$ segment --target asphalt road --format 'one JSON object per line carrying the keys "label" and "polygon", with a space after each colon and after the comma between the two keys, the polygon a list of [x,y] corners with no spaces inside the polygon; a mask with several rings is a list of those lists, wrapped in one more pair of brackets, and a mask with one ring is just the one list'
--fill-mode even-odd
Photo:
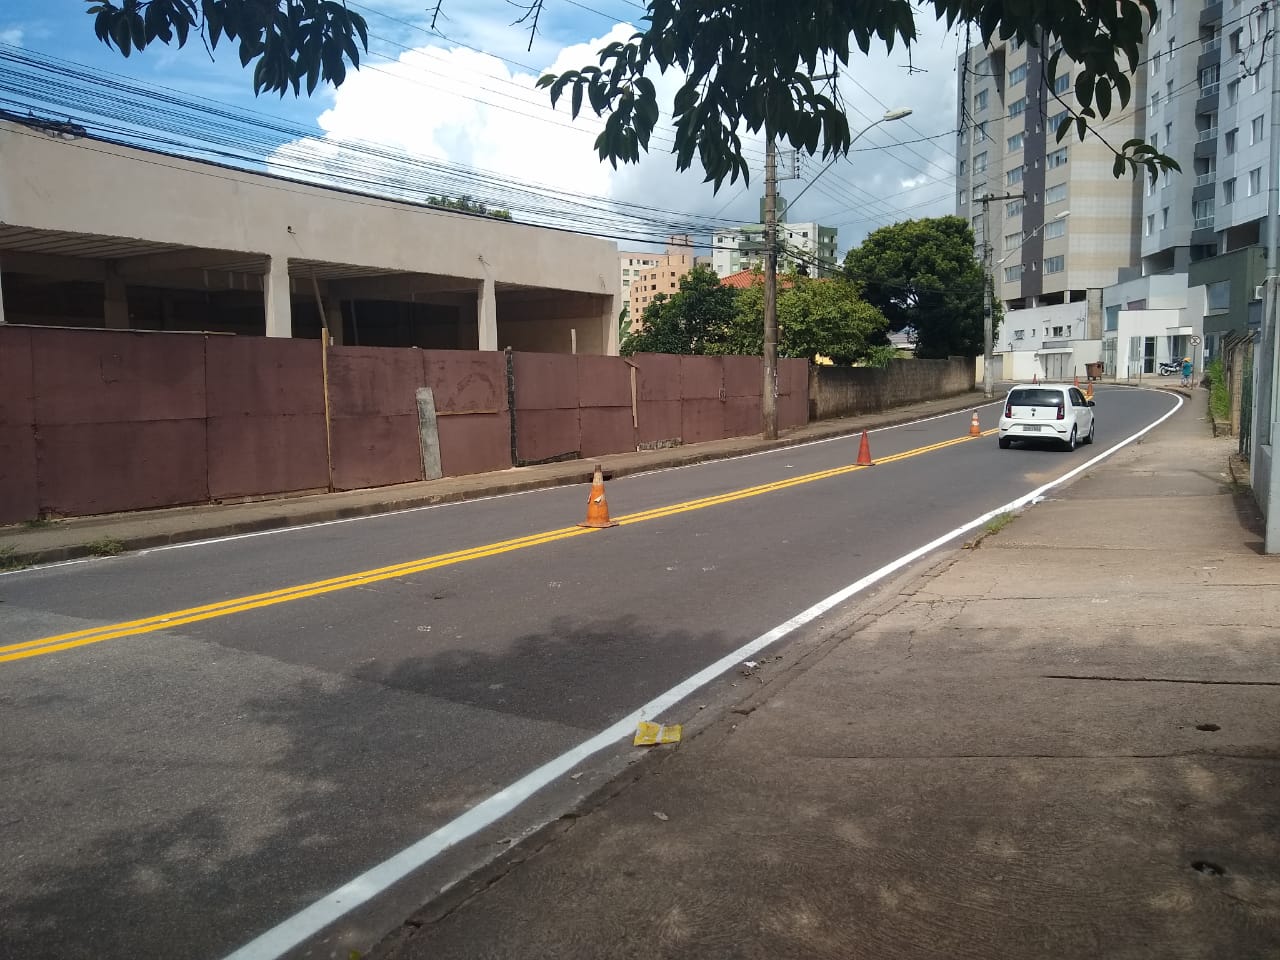
{"label": "asphalt road", "polygon": [[[968,413],[877,431],[870,442],[879,465],[852,471],[857,442],[840,440],[613,481],[607,491],[618,529],[582,532],[586,489],[563,488],[0,575],[0,864],[0,958],[219,960],[723,656],[847,585],[935,538],[1052,480],[1164,415],[1177,401],[1160,392],[1100,388],[1097,445],[1070,453],[1044,449],[998,450],[994,436],[968,439]],[[535,796],[303,942],[290,956],[329,957],[366,949],[421,902],[615,775],[636,752],[622,740]],[[661,719],[680,723],[733,701],[739,677],[730,673],[666,712]],[[981,408],[982,428],[994,428],[999,407]]]}

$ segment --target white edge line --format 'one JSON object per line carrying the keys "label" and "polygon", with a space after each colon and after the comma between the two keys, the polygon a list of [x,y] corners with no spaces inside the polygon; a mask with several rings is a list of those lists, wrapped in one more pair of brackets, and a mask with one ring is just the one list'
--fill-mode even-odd
{"label": "white edge line", "polygon": [[[34,566],[0,574],[4,576],[47,570],[71,564],[85,564],[107,559],[124,559],[162,552],[207,546],[253,538],[293,533],[335,525],[352,523],[509,498],[562,489],[569,484],[556,485],[404,508],[385,512],[279,527],[265,530],[207,538],[131,551],[122,558],[89,557]],[[648,477],[653,475],[772,454],[783,454],[789,451],[847,439],[848,433],[835,436],[806,441],[788,446],[693,463],[660,468],[625,475],[618,480]],[[867,432],[874,433],[908,427],[980,409],[1004,401],[989,401],[975,406],[889,426],[876,428]]]}
{"label": "white edge line", "polygon": [[934,539],[847,586],[702,669],[577,746],[542,765],[413,844],[345,884],[228,955],[224,960],[276,960],[350,911],[368,901],[448,849],[506,816],[532,795],[576,768],[582,761],[632,734],[640,720],[657,716],[757,652],[815,620],[857,594],[940,547],[1001,514],[1025,506],[1049,490],[1064,483],[1137,440],[1172,416],[1184,403],[1182,396],[1176,395],[1177,405],[1153,423],[1061,476]]}

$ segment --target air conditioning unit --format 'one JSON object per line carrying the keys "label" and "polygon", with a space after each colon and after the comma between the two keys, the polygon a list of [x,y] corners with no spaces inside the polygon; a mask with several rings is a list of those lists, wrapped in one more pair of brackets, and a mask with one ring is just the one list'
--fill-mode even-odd
{"label": "air conditioning unit", "polygon": [[1265,284],[1255,286],[1253,300],[1263,300],[1265,297]]}

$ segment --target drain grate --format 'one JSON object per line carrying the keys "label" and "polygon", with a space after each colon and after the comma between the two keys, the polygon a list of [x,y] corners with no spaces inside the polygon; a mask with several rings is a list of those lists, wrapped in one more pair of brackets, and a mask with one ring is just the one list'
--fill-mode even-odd
{"label": "drain grate", "polygon": [[1196,860],[1191,862],[1191,867],[1198,872],[1210,876],[1222,876],[1226,874],[1226,869],[1217,864],[1206,860]]}
{"label": "drain grate", "polygon": [[1207,732],[1218,732],[1221,728],[1218,724],[1212,723],[1204,723],[1196,725],[1196,730]]}

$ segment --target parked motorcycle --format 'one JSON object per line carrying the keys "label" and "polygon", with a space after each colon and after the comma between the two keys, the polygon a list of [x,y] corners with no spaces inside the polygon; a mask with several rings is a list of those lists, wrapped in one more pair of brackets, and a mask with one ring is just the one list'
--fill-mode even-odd
{"label": "parked motorcycle", "polygon": [[1181,373],[1182,362],[1180,358],[1159,363],[1158,372],[1160,376],[1169,376]]}

